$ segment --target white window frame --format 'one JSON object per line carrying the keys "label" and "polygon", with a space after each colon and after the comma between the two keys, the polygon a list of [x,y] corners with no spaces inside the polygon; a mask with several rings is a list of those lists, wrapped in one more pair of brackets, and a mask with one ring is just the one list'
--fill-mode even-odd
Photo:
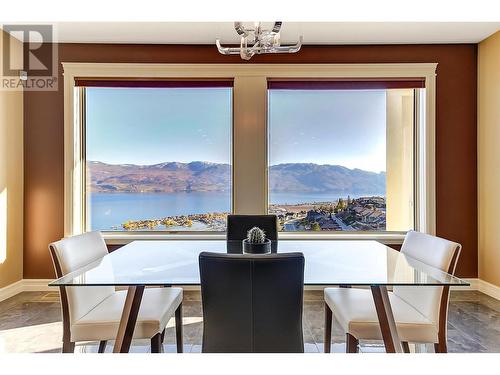
{"label": "white window frame", "polygon": [[[83,179],[84,141],[81,110],[84,104],[75,85],[75,78],[169,79],[188,78],[194,79],[215,78],[234,78],[233,95],[233,183],[233,212],[241,214],[258,214],[267,213],[268,197],[267,170],[268,166],[267,153],[267,79],[367,79],[424,78],[426,90],[420,90],[420,95],[417,99],[419,111],[416,117],[416,146],[415,153],[416,163],[415,204],[416,216],[415,229],[430,234],[435,234],[436,223],[435,182],[435,100],[437,63],[351,64],[166,64],[104,63],[63,63],[64,79],[64,140],[65,144],[64,203],[64,236],[80,234],[85,230],[84,215],[85,208]],[[386,243],[401,243],[405,233],[358,233],[354,232],[330,233],[282,233],[279,238],[302,239],[374,239]],[[124,243],[137,239],[210,239],[225,238],[224,234],[210,233],[199,234],[185,233],[169,233],[122,232],[118,233],[104,233],[107,243]]]}

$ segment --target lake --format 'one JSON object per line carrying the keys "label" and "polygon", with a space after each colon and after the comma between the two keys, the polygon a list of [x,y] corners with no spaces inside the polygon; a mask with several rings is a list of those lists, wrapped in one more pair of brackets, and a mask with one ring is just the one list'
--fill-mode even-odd
{"label": "lake", "polygon": [[[90,227],[94,230],[110,230],[114,227],[121,228],[121,224],[129,220],[136,220],[157,219],[169,216],[184,215],[211,212],[230,212],[231,208],[230,197],[230,192],[193,192],[189,193],[182,192],[178,193],[90,193],[91,219]],[[201,229],[193,226],[192,230]]]}
{"label": "lake", "polygon": [[[137,220],[158,219],[170,216],[215,212],[231,212],[230,192],[180,192],[178,193],[91,193],[89,198],[90,212],[90,229],[95,230],[121,230],[121,224],[129,220]],[[339,194],[303,193],[271,193],[271,202],[275,204],[289,204],[326,201],[335,201],[339,198]],[[204,226],[195,222],[191,230],[205,230]],[[365,195],[375,195],[373,194],[358,194],[350,196],[353,198]],[[170,228],[176,230],[182,228]],[[345,198],[346,194],[341,196]]]}
{"label": "lake", "polygon": [[330,202],[337,201],[340,197],[346,199],[348,195],[352,198],[356,198],[366,196],[372,196],[376,195],[383,196],[386,194],[384,193],[366,193],[358,194],[360,193],[352,194],[324,193],[304,193],[296,192],[298,193],[278,192],[270,192],[270,203],[275,204],[279,204],[283,205],[288,204],[309,203],[320,202]]}

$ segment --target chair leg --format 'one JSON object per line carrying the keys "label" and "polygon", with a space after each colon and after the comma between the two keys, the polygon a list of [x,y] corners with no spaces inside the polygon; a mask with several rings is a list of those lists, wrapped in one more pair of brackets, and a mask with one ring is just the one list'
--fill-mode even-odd
{"label": "chair leg", "polygon": [[99,344],[98,353],[104,353],[106,348],[107,342],[107,340],[101,340]]}
{"label": "chair leg", "polygon": [[164,329],[161,333],[161,342],[163,345],[165,336],[166,330],[166,328],[164,328]]}
{"label": "chair leg", "polygon": [[447,345],[446,341],[442,340],[438,341],[440,342],[434,344],[434,347],[435,353],[447,353]]}
{"label": "chair leg", "polygon": [[355,337],[348,333],[346,335],[346,353],[356,353],[358,352],[358,348],[359,342]]}
{"label": "chair leg", "polygon": [[75,342],[68,341],[64,340],[63,342],[62,353],[74,353],[75,346]]}
{"label": "chair leg", "polygon": [[403,352],[406,353],[410,353],[410,350],[409,345],[407,341],[402,341],[401,344],[402,344]]}
{"label": "chair leg", "polygon": [[181,303],[175,312],[175,321],[176,335],[177,353],[182,353],[183,351],[183,333],[182,312],[182,303]]}
{"label": "chair leg", "polygon": [[161,339],[161,333],[160,333],[155,334],[151,339],[151,353],[161,353],[161,346],[162,348]]}
{"label": "chair leg", "polygon": [[330,353],[331,349],[331,340],[332,322],[333,316],[332,311],[326,302],[325,303],[325,316],[324,347],[324,353]]}

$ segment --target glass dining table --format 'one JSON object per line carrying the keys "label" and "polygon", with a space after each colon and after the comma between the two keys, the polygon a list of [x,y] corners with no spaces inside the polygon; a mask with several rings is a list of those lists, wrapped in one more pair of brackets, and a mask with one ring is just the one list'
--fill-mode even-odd
{"label": "glass dining table", "polygon": [[[376,241],[368,240],[280,240],[272,243],[272,253],[302,252],[305,258],[304,285],[323,287],[329,286],[350,287],[361,286],[371,288],[383,338],[388,352],[402,352],[402,345],[398,335],[391,307],[387,288],[393,286],[432,287],[469,286],[467,282],[447,273],[423,263]],[[50,283],[49,286],[64,288],[75,287],[93,287],[104,286],[127,287],[128,291],[114,347],[114,352],[128,352],[140,305],[144,288],[150,286],[193,286],[200,284],[198,257],[202,251],[221,253],[242,254],[242,241],[208,240],[140,240],[131,242],[99,259]]]}

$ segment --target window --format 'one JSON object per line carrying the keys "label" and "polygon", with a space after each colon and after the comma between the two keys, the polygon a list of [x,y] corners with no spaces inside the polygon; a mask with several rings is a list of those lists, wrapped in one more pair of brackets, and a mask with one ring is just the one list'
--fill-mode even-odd
{"label": "window", "polygon": [[[374,239],[389,243],[399,243],[409,228],[435,234],[435,84],[437,63],[369,64],[179,64],[63,63],[64,75],[65,130],[64,227],[65,237],[91,230],[102,230],[107,241],[120,244],[136,239],[223,237],[226,213],[249,214],[278,213],[282,224],[282,238],[322,237]],[[329,178],[336,173],[336,181]]]}
{"label": "window", "polygon": [[85,216],[87,230],[120,231],[224,231],[227,212],[231,212],[232,108],[232,90],[230,82],[150,82],[79,82],[84,92],[85,114],[84,118],[85,140],[86,181],[85,198],[86,205]]}
{"label": "window", "polygon": [[405,231],[414,228],[414,162],[415,92],[422,82],[347,82],[270,82],[268,94],[269,167],[269,212],[278,215],[281,231]]}

